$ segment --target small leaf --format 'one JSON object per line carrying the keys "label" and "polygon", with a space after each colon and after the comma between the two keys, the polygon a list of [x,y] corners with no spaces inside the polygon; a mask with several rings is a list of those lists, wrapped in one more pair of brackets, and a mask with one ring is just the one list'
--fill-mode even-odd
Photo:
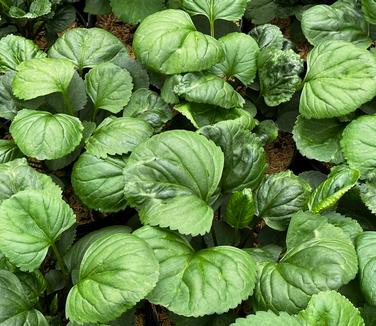
{"label": "small leaf", "polygon": [[243,228],[247,227],[254,217],[255,209],[255,204],[253,198],[252,191],[249,189],[244,189],[244,190],[233,193],[230,197],[228,202],[226,206],[226,211],[224,221],[230,225],[237,230]]}
{"label": "small leaf", "polygon": [[65,114],[52,114],[48,112],[24,109],[20,111],[14,119],[10,127],[10,131],[17,145],[25,155],[36,158],[40,160],[61,158],[74,150],[80,143],[82,136],[83,126],[79,119]]}
{"label": "small leaf", "polygon": [[122,233],[118,233],[102,237],[93,242],[87,250],[81,263],[79,275],[79,281],[70,291],[67,299],[66,314],[69,319],[81,323],[106,323],[118,317],[124,312],[132,307],[146,296],[156,285],[159,274],[158,262],[152,250],[146,242],[133,235]]}
{"label": "small leaf", "polygon": [[1,139],[0,142],[0,163],[6,163],[15,159],[23,157],[22,153],[14,142],[13,140],[5,140]]}
{"label": "small leaf", "polygon": [[283,46],[284,40],[283,34],[278,26],[270,24],[265,24],[254,27],[250,32],[249,35],[253,37],[257,42],[260,49],[267,48],[273,48],[281,50]]}

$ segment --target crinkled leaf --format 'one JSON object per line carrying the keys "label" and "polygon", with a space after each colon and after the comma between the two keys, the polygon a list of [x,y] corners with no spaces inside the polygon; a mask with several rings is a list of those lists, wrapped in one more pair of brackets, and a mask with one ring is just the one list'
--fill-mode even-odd
{"label": "crinkled leaf", "polygon": [[221,60],[223,56],[223,51],[219,43],[213,38],[197,31],[189,15],[183,11],[179,10],[170,9],[159,12],[147,17],[138,28],[134,36],[133,46],[137,59],[141,61],[145,66],[157,72],[165,74],[174,74],[188,72],[200,71],[209,68]]}
{"label": "crinkled leaf", "polygon": [[376,93],[376,59],[368,50],[362,49],[351,43],[343,41],[333,40],[321,43],[310,52],[307,59],[308,70],[304,80],[304,85],[300,101],[300,113],[306,118],[322,119],[336,117],[345,115],[354,111],[362,105],[372,99]]}
{"label": "crinkled leaf", "polygon": [[123,175],[123,171],[127,161],[126,157],[114,157],[100,158],[88,153],[83,153],[73,167],[71,179],[74,191],[84,204],[89,207],[97,210],[110,212],[122,210],[128,205],[123,191],[125,182]]}
{"label": "crinkled leaf", "polygon": [[108,117],[99,125],[95,131],[87,141],[86,146],[87,152],[96,156],[99,158],[105,158],[109,155],[120,155],[129,153],[138,145],[153,135],[153,128],[147,123],[142,120],[136,118],[122,117],[116,118],[112,117]]}
{"label": "crinkled leaf", "polygon": [[257,42],[260,49],[267,48],[273,48],[281,50],[284,42],[284,38],[282,33],[279,27],[275,25],[269,24],[264,24],[255,27],[250,31],[249,35],[253,37]]}
{"label": "crinkled leaf", "polygon": [[23,37],[14,35],[9,35],[0,39],[0,72],[4,73],[10,70],[14,71],[17,69],[18,65],[25,61],[35,58],[42,58],[46,56],[44,52],[40,50],[38,46],[31,41]]}
{"label": "crinkled leaf", "polygon": [[156,285],[159,274],[158,261],[149,245],[136,236],[124,233],[118,233],[102,237],[94,241],[87,250],[82,260],[79,275],[79,281],[70,291],[67,299],[66,314],[69,319],[81,323],[106,323],[118,317],[124,312],[132,307],[146,296]]}
{"label": "crinkled leaf", "polygon": [[130,157],[124,173],[125,179],[125,194],[131,204],[138,209],[142,223],[147,224],[168,227],[181,233],[194,235],[203,234],[209,231],[212,224],[213,210],[208,203],[219,185],[223,167],[223,154],[219,148],[202,136],[192,132],[179,130],[175,130],[162,133],[149,139],[137,147],[133,152]]}
{"label": "crinkled leaf", "polygon": [[366,19],[369,23],[374,24],[376,23],[376,2],[373,0],[362,0],[361,2],[362,6],[362,10],[364,15]]}
{"label": "crinkled leaf", "polygon": [[5,140],[1,139],[0,142],[0,163],[5,163],[13,160],[24,156],[13,140]]}
{"label": "crinkled leaf", "polygon": [[103,29],[97,28],[83,29],[85,28],[74,28],[64,33],[64,35],[58,39],[50,49],[49,48],[48,56],[52,58],[60,58],[69,59],[80,71],[84,68],[91,68],[101,63],[108,62],[114,60],[118,55],[127,53],[127,50],[120,40],[110,33]]}
{"label": "crinkled leaf", "polygon": [[109,111],[116,114],[120,112],[128,103],[130,99],[133,87],[132,78],[128,71],[117,66],[111,63],[103,63],[90,70],[88,74],[86,74],[85,79],[86,90],[94,105],[94,109],[101,109]]}
{"label": "crinkled leaf", "polygon": [[40,160],[61,158],[74,150],[80,143],[82,136],[83,126],[79,119],[65,114],[52,114],[48,112],[24,109],[19,112],[12,122],[10,127],[10,131],[17,145],[25,155],[36,158]]}
{"label": "crinkled leaf", "polygon": [[219,77],[228,79],[235,78],[239,80],[245,85],[251,84],[256,76],[257,68],[257,58],[259,51],[258,45],[254,39],[246,34],[234,32],[226,35],[219,39],[219,41],[224,51],[225,55],[223,60],[212,67],[210,71]]}
{"label": "crinkled leaf", "polygon": [[258,216],[264,218],[267,225],[276,230],[285,230],[289,223],[291,216],[295,213],[306,208],[308,201],[311,189],[308,183],[303,179],[295,175],[290,171],[287,171],[269,175],[268,175],[263,181],[255,193],[256,213]]}
{"label": "crinkled leaf", "polygon": [[362,200],[368,208],[373,214],[376,214],[376,179],[371,180],[359,185],[360,194],[362,199]]}
{"label": "crinkled leaf", "polygon": [[248,254],[237,248],[228,246],[215,247],[195,252],[186,240],[179,234],[150,226],[146,226],[137,230],[134,234],[143,239],[153,248],[160,265],[160,276],[157,285],[147,298],[154,304],[159,304],[180,315],[196,317],[216,313],[223,313],[236,306],[253,293],[256,279],[256,267],[254,261]]}
{"label": "crinkled leaf", "polygon": [[21,99],[28,100],[41,96],[57,92],[66,93],[75,71],[73,65],[68,60],[62,59],[38,58],[25,61],[18,66],[16,75],[13,81],[13,91],[15,96]]}
{"label": "crinkled leaf", "polygon": [[18,19],[33,19],[49,14],[51,11],[51,2],[48,0],[33,0],[30,5],[28,12],[26,12],[18,7],[16,6],[12,6],[9,11],[9,13],[10,17]]}
{"label": "crinkled leaf", "polygon": [[258,59],[258,70],[260,81],[260,90],[261,94],[264,98],[265,102],[268,106],[276,106],[291,99],[293,95],[298,88],[301,82],[299,75],[303,72],[303,63],[298,54],[291,50],[284,51],[269,47],[270,48],[265,48],[260,51]]}
{"label": "crinkled leaf", "polygon": [[338,200],[349,190],[355,185],[359,177],[359,171],[355,169],[350,168],[344,165],[345,166],[338,166],[333,168],[325,181],[320,184],[311,195],[308,204],[308,209],[314,213],[319,213],[335,205]]}
{"label": "crinkled leaf", "polygon": [[337,227],[341,228],[344,233],[348,235],[353,242],[354,243],[358,235],[363,232],[362,228],[356,220],[351,218],[332,211],[324,212],[324,216],[329,220],[327,221]]}
{"label": "crinkled leaf", "polygon": [[54,193],[50,194],[45,191],[37,190],[25,190],[16,194],[2,203],[0,214],[0,224],[2,231],[0,235],[0,249],[9,259],[13,263],[18,266],[21,270],[28,271],[32,271],[38,268],[45,258],[49,247],[56,241],[61,234],[75,223],[75,216],[72,210],[66,202]]}
{"label": "crinkled leaf", "polygon": [[241,191],[234,192],[230,197],[226,206],[224,221],[232,226],[235,230],[247,227],[254,217],[255,209],[255,205],[251,189],[246,188]]}
{"label": "crinkled leaf", "polygon": [[297,119],[293,131],[293,135],[295,143],[300,153],[310,159],[314,159],[320,161],[329,162],[339,164],[344,160],[340,145],[342,134],[346,124],[336,119],[307,119],[300,115]]}
{"label": "crinkled leaf", "polygon": [[189,73],[179,78],[177,83],[174,88],[174,92],[189,102],[202,103],[219,106],[227,109],[243,107],[245,101],[239,93],[235,91],[231,85],[219,77],[211,74],[197,74]]}
{"label": "crinkled leaf", "polygon": [[129,117],[141,119],[145,121],[151,125],[156,131],[160,131],[163,127],[167,121],[169,121],[172,117],[172,112],[169,106],[158,94],[154,92],[144,88],[140,88],[132,94],[131,98],[128,104],[125,108],[123,112],[123,117]]}

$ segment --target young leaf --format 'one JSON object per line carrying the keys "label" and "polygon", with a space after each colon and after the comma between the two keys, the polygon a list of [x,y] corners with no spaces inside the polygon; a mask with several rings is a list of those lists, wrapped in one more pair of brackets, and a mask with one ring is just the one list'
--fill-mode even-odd
{"label": "young leaf", "polygon": [[338,164],[344,160],[340,145],[340,141],[342,137],[342,133],[346,125],[346,124],[336,119],[307,119],[300,115],[299,115],[295,123],[293,131],[293,137],[296,145],[300,153],[310,159]]}
{"label": "young leaf", "polygon": [[213,38],[197,31],[189,15],[183,11],[170,9],[159,12],[147,17],[139,26],[134,36],[133,47],[137,58],[146,66],[152,70],[164,74],[175,74],[187,72],[201,71],[209,68],[220,61],[223,56],[223,51],[219,43]]}
{"label": "young leaf", "polygon": [[369,23],[374,24],[376,23],[376,4],[374,0],[362,0],[361,3],[362,7],[362,11],[366,19]]}
{"label": "young leaf", "polygon": [[22,153],[14,142],[13,140],[7,140],[1,139],[0,142],[0,163],[6,163],[15,159],[23,157]]}
{"label": "young leaf", "polygon": [[0,270],[0,290],[2,294],[0,297],[0,324],[5,325],[29,325],[48,326],[49,324],[41,312],[33,308],[33,304],[28,299],[21,283],[17,277],[12,273],[4,270]]}
{"label": "young leaf", "polygon": [[310,43],[315,46],[325,41],[340,40],[351,42],[359,47],[368,48],[372,41],[368,35],[369,26],[361,12],[359,4],[354,2],[337,1],[332,5],[316,5],[304,11],[301,21],[302,31]]}
{"label": "young leaf", "polygon": [[100,109],[106,110],[116,114],[120,112],[128,103],[130,99],[133,87],[132,78],[128,71],[121,68],[111,63],[105,63],[97,65],[86,74],[85,79],[86,92],[93,102],[95,110]]}
{"label": "young leaf", "polygon": [[87,141],[85,146],[88,153],[96,156],[99,158],[105,158],[109,155],[120,155],[129,153],[138,145],[153,135],[153,130],[151,126],[142,120],[134,118],[122,118],[108,117],[99,125],[95,131]]}
{"label": "young leaf", "polygon": [[284,40],[283,34],[278,26],[270,24],[260,25],[255,27],[250,31],[249,35],[253,37],[257,42],[260,49],[267,48],[273,48],[281,50],[283,46]]}
{"label": "young leaf", "polygon": [[291,216],[295,213],[306,208],[308,201],[311,189],[308,183],[303,179],[295,175],[290,171],[286,171],[275,174],[268,175],[264,180],[256,191],[255,196],[256,210],[256,214],[264,219],[268,226],[274,229],[282,231],[286,229],[289,223]]}
{"label": "young leaf", "polygon": [[160,275],[159,280],[155,288],[148,296],[148,300],[155,304],[159,304],[166,307],[171,311],[180,315],[197,317],[217,313],[223,313],[236,306],[253,293],[256,279],[256,267],[254,261],[248,254],[237,248],[228,246],[215,247],[195,252],[188,242],[180,234],[158,228],[146,226],[137,230],[133,233],[143,239],[153,248],[160,265]]}
{"label": "young leaf", "polygon": [[239,80],[245,85],[251,84],[256,76],[257,68],[257,58],[259,51],[256,41],[251,37],[245,34],[235,32],[226,35],[219,39],[219,41],[224,51],[225,55],[223,60],[212,67],[210,71],[219,77],[228,79],[235,78]]}
{"label": "young leaf", "polygon": [[376,93],[376,58],[368,51],[348,42],[342,41],[335,40],[323,42],[313,49],[308,55],[307,62],[308,70],[304,80],[304,85],[300,101],[300,113],[306,118],[322,119],[327,118],[331,118],[345,115],[354,111],[362,105],[372,99]]}
{"label": "young leaf", "polygon": [[345,128],[341,142],[341,147],[347,162],[351,167],[360,171],[361,177],[362,179],[371,178],[375,174],[376,164],[376,144],[370,140],[376,138],[376,130],[375,126],[376,120],[376,116],[372,115],[367,115],[354,120]]}
{"label": "young leaf", "polygon": [[23,37],[14,35],[9,35],[0,39],[0,72],[4,73],[8,71],[15,71],[20,64],[25,61],[36,58],[42,58],[46,57],[46,54],[38,48],[38,46],[31,41]]}
{"label": "young leaf", "polygon": [[0,249],[9,259],[13,263],[19,267],[22,271],[32,271],[38,268],[45,258],[49,247],[52,246],[61,234],[75,223],[75,217],[71,208],[59,197],[54,194],[50,194],[45,191],[37,190],[25,190],[16,194],[1,204],[0,219],[0,224],[2,231],[0,235]]}
{"label": "young leaf", "polygon": [[36,158],[40,160],[61,158],[74,150],[80,143],[82,136],[83,126],[79,119],[65,114],[52,114],[48,112],[25,109],[19,112],[12,122],[10,127],[10,131],[17,145],[25,155]]}
{"label": "young leaf", "polygon": [[308,209],[314,213],[319,213],[335,205],[338,200],[349,190],[355,185],[359,177],[359,171],[355,169],[350,168],[345,165],[343,166],[337,166],[332,169],[327,179],[320,184],[311,195],[308,203]]}
{"label": "young leaf", "polygon": [[72,185],[75,193],[85,205],[91,208],[102,211],[109,212],[119,211],[123,209],[127,206],[127,202],[123,192],[125,181],[123,173],[127,160],[126,156],[100,158],[88,153],[83,153],[73,167],[71,178]]}
{"label": "young leaf", "polygon": [[253,198],[252,191],[246,188],[241,191],[235,192],[231,195],[228,202],[226,207],[226,211],[224,221],[230,225],[237,230],[245,227],[249,225],[252,220],[254,216],[255,210],[255,204]]}
{"label": "young leaf", "polygon": [[152,137],[137,147],[131,155],[124,172],[125,184],[125,194],[130,204],[138,209],[141,220],[144,224],[157,225],[177,230],[181,233],[194,235],[203,234],[209,231],[212,224],[213,212],[208,203],[219,185],[223,167],[223,154],[219,148],[202,136],[192,132],[177,130],[172,130]]}
{"label": "young leaf", "polygon": [[65,32],[63,36],[59,38],[49,50],[48,56],[52,58],[61,58],[68,59],[81,71],[85,68],[91,68],[101,63],[112,61],[119,55],[122,54],[127,53],[127,50],[120,40],[110,33],[103,29],[97,28],[86,29],[82,28],[76,28]]}
{"label": "young leaf", "polygon": [[291,99],[293,95],[298,88],[301,82],[299,75],[303,72],[303,62],[298,55],[292,50],[284,51],[269,47],[261,50],[258,59],[258,70],[260,81],[260,90],[261,94],[264,98],[265,102],[268,106],[276,106]]}
{"label": "young leaf", "polygon": [[118,233],[102,237],[93,242],[87,250],[82,260],[79,275],[79,281],[70,291],[67,299],[66,314],[69,319],[81,323],[106,323],[118,317],[146,296],[156,285],[159,274],[158,262],[152,250],[146,242],[133,235],[122,233]]}
{"label": "young leaf", "polygon": [[37,97],[50,94],[56,92],[66,93],[75,71],[73,65],[68,60],[64,59],[38,58],[40,59],[32,59],[21,63],[18,67],[16,75],[13,81],[13,89],[14,95],[20,99],[27,100],[33,99]]}
{"label": "young leaf", "polygon": [[376,214],[376,179],[371,180],[359,185],[360,194],[363,202],[373,214]]}

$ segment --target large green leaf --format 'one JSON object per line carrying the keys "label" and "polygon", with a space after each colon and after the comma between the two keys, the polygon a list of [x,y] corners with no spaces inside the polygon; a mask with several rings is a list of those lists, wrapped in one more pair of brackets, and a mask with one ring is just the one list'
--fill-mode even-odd
{"label": "large green leaf", "polygon": [[376,136],[376,115],[366,115],[368,116],[363,116],[353,121],[345,128],[341,142],[342,150],[348,164],[352,167],[359,170],[361,174],[361,178],[365,179],[369,177],[370,179],[376,174],[376,143],[372,141]]}
{"label": "large green leaf", "polygon": [[225,55],[223,60],[211,68],[211,72],[219,76],[219,77],[228,79],[235,78],[239,79],[245,86],[251,84],[256,76],[257,68],[257,58],[259,51],[258,45],[254,39],[246,34],[234,32],[220,38],[219,41],[224,51]]}
{"label": "large green leaf", "polygon": [[247,227],[254,217],[255,209],[255,205],[251,189],[247,188],[241,191],[234,192],[230,197],[226,206],[224,221],[231,226],[237,230],[241,228]]}
{"label": "large green leaf", "polygon": [[88,74],[86,74],[85,79],[86,90],[93,103],[95,109],[101,109],[109,111],[116,114],[120,112],[128,103],[130,99],[133,87],[132,78],[128,71],[117,66],[111,63],[103,63],[90,70]]}
{"label": "large green leaf", "polygon": [[333,168],[325,181],[320,184],[311,195],[308,204],[309,210],[315,213],[319,213],[335,205],[338,200],[349,190],[355,185],[359,177],[359,171],[355,169],[350,168],[345,165],[343,166],[338,166]]}
{"label": "large green leaf", "polygon": [[153,128],[147,123],[142,120],[134,118],[122,117],[116,118],[112,117],[108,117],[100,124],[90,138],[87,140],[86,145],[87,152],[96,156],[99,158],[105,158],[109,155],[120,155],[129,153],[138,145],[153,135]]}
{"label": "large green leaf", "polygon": [[52,58],[62,58],[69,59],[80,71],[84,68],[91,68],[101,63],[102,63],[114,60],[118,55],[127,53],[127,50],[120,40],[110,33],[103,29],[97,28],[86,29],[82,28],[76,28],[65,32],[63,36],[59,38],[49,50],[48,56]]}
{"label": "large green leaf", "polygon": [[70,291],[67,299],[66,314],[69,319],[81,323],[106,323],[118,317],[124,312],[132,307],[146,296],[156,285],[159,274],[158,262],[152,250],[146,242],[133,235],[122,233],[117,233],[102,237],[93,242],[87,250],[82,260],[79,275],[79,281]]}
{"label": "large green leaf", "polygon": [[221,148],[224,153],[225,158],[224,163],[224,167],[221,182],[221,187],[224,192],[229,192],[241,190],[245,188],[255,189],[259,184],[264,176],[267,166],[265,152],[259,139],[253,134],[238,120],[229,120],[220,122],[212,126],[207,126],[200,129],[199,132],[215,142]]}
{"label": "large green leaf", "polygon": [[13,91],[15,96],[21,99],[26,100],[33,99],[37,97],[50,94],[56,92],[66,93],[70,83],[74,74],[74,66],[67,60],[62,59],[38,58],[22,62],[18,67],[16,75],[13,81]]}
{"label": "large green leaf", "polygon": [[369,51],[362,49],[351,43],[343,41],[334,40],[322,42],[309,53],[307,58],[308,70],[304,81],[304,85],[300,101],[300,113],[306,118],[322,119],[336,117],[345,115],[354,111],[362,105],[372,99],[376,94],[376,59]]}
{"label": "large green leaf", "polygon": [[265,24],[254,27],[250,32],[249,35],[253,37],[257,41],[259,48],[275,48],[281,50],[283,46],[284,41],[284,37],[279,27],[275,25],[269,24]]}
{"label": "large green leaf", "polygon": [[24,11],[19,7],[17,5],[10,7],[9,14],[12,18],[21,19],[34,19],[48,14],[51,13],[51,7],[52,9],[51,2],[48,0],[33,0],[30,4],[28,11]]}
{"label": "large green leaf", "polygon": [[296,145],[300,153],[310,159],[314,159],[320,161],[329,162],[338,164],[344,160],[340,145],[342,134],[346,124],[336,119],[307,119],[300,115],[299,115],[295,123],[293,131],[293,137]]}
{"label": "large green leaf", "polygon": [[371,180],[359,185],[360,194],[363,202],[373,214],[376,214],[376,179]]}
{"label": "large green leaf", "polygon": [[316,46],[325,41],[340,40],[351,42],[361,47],[366,48],[371,44],[372,40],[369,38],[368,25],[361,12],[359,4],[351,1],[338,1],[331,5],[320,5],[314,6],[304,11],[301,21],[302,31],[310,43]]}
{"label": "large green leaf", "polygon": [[362,6],[362,10],[364,14],[366,19],[369,23],[374,24],[376,23],[376,2],[373,0],[362,0],[361,2]]}
{"label": "large green leaf", "polygon": [[259,262],[258,267],[259,280],[256,287],[255,298],[256,310],[263,310],[270,309],[275,312],[284,311],[291,313],[296,313],[306,307],[311,296],[321,291],[332,289],[336,290],[354,278],[357,273],[357,259],[355,249],[349,237],[340,229],[328,223],[325,217],[308,213],[299,212],[293,215],[289,227],[287,237],[287,251],[278,263],[270,262]]}
{"label": "large green leaf", "polygon": [[0,324],[5,326],[18,325],[29,325],[48,326],[49,324],[41,312],[33,308],[33,304],[28,299],[24,289],[19,279],[12,273],[5,270],[0,270],[0,288],[1,292],[0,301]]}
{"label": "large green leaf", "polygon": [[256,267],[254,261],[248,254],[237,248],[228,246],[215,247],[195,252],[186,239],[176,233],[153,227],[146,226],[133,233],[143,239],[153,248],[160,265],[160,276],[156,287],[148,296],[148,300],[155,304],[159,304],[180,315],[196,317],[209,314],[226,312],[230,309],[235,307],[253,293],[256,279]]}
{"label": "large green leaf", "polygon": [[35,58],[42,58],[46,56],[46,54],[38,48],[38,46],[31,41],[23,37],[14,35],[9,35],[0,39],[0,72],[3,73],[10,70],[15,71],[20,63]]}
{"label": "large green leaf", "polygon": [[28,271],[32,271],[36,269],[40,266],[44,259],[50,246],[53,245],[61,234],[75,223],[75,217],[73,211],[65,201],[55,194],[50,194],[45,191],[37,190],[25,190],[18,193],[6,200],[1,204],[0,219],[0,226],[2,231],[0,235],[0,249],[9,259],[13,263],[18,266],[21,270]]}
{"label": "large green leaf", "polygon": [[40,160],[61,158],[74,150],[80,143],[82,137],[83,125],[79,119],[65,114],[52,114],[48,112],[24,109],[19,112],[12,122],[10,127],[10,131],[17,145],[25,155],[36,158]]}
{"label": "large green leaf", "polygon": [[268,106],[276,106],[291,99],[293,95],[300,85],[301,81],[299,76],[303,71],[303,62],[298,55],[292,50],[285,51],[270,47],[261,49],[258,59],[258,71],[260,82],[260,90],[261,94],[264,98],[265,102]]}
{"label": "large green leaf", "polygon": [[157,225],[177,230],[181,233],[194,235],[203,234],[209,231],[212,224],[213,210],[208,204],[219,185],[223,167],[223,152],[213,143],[202,136],[192,132],[179,130],[175,130],[162,133],[151,138],[137,147],[133,152],[130,157],[124,173],[125,179],[125,194],[131,204],[138,209],[141,220],[144,224]]}
{"label": "large green leaf", "polygon": [[200,71],[209,68],[220,61],[223,56],[223,51],[219,43],[213,38],[197,31],[189,15],[183,11],[171,9],[159,12],[147,17],[138,28],[134,36],[133,47],[137,58],[145,65],[149,68],[157,72],[165,74],[174,74],[188,72]]}
{"label": "large green leaf", "polygon": [[258,216],[264,218],[267,225],[276,230],[285,230],[289,223],[291,217],[295,212],[306,209],[311,189],[308,183],[303,179],[295,175],[290,170],[267,176],[263,181],[255,193],[256,213]]}
{"label": "large green leaf", "polygon": [[1,139],[0,142],[0,163],[5,163],[14,160],[14,159],[23,157],[22,153],[14,142],[13,140],[5,140]]}
{"label": "large green leaf", "polygon": [[124,188],[125,180],[123,176],[123,171],[126,165],[127,159],[125,156],[100,158],[88,153],[83,153],[73,167],[71,178],[72,184],[74,191],[84,204],[89,207],[97,210],[110,212],[122,210],[127,206],[127,202],[123,192]]}
{"label": "large green leaf", "polygon": [[243,107],[245,101],[239,93],[235,91],[233,87],[228,83],[226,81],[215,75],[209,74],[199,74],[189,73],[176,79],[177,83],[174,88],[174,92],[189,102],[202,103],[219,106],[227,109]]}

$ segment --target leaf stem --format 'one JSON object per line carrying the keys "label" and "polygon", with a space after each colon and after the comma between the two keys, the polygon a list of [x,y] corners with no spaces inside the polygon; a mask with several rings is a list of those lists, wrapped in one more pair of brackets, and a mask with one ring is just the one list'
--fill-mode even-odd
{"label": "leaf stem", "polygon": [[215,35],[215,29],[214,24],[215,22],[213,18],[211,16],[210,21],[210,34],[214,39]]}
{"label": "leaf stem", "polygon": [[55,243],[53,243],[52,242],[51,247],[53,251],[58,264],[60,266],[61,270],[64,275],[64,276],[68,281],[69,279],[69,272],[59,251]]}

